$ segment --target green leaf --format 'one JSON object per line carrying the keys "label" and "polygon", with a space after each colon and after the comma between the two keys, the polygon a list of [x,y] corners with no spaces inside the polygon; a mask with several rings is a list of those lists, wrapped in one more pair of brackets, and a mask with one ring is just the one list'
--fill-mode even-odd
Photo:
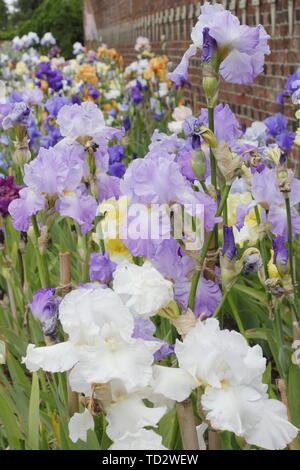
{"label": "green leaf", "polygon": [[34,372],[32,376],[32,383],[30,399],[29,407],[28,430],[28,445],[29,449],[35,450],[39,450],[39,384],[37,372]]}
{"label": "green leaf", "polygon": [[233,286],[233,289],[246,294],[267,305],[267,300],[266,295],[262,292],[258,291],[257,289],[253,289],[241,284],[238,284],[238,283]]}
{"label": "green leaf", "polygon": [[168,413],[164,415],[159,424],[159,433],[162,437],[163,441],[163,445],[172,450],[175,449],[180,449],[181,443],[178,442],[178,436],[180,438],[180,434],[178,420],[175,405]]}
{"label": "green leaf", "polygon": [[18,423],[10,403],[5,396],[1,388],[0,390],[0,417],[2,421],[4,426],[4,430],[7,438],[10,450],[17,450],[21,449],[21,445],[20,440],[22,439]]}

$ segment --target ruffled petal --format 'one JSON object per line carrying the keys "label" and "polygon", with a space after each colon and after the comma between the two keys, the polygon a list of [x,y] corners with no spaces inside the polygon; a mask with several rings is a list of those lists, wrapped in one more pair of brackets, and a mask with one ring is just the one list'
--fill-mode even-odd
{"label": "ruffled petal", "polygon": [[106,416],[108,423],[106,431],[109,437],[114,441],[123,438],[128,432],[132,434],[139,432],[143,427],[148,426],[155,427],[167,410],[167,407],[150,408],[145,406],[140,396],[136,395],[132,395],[118,401],[110,406]]}
{"label": "ruffled petal", "polygon": [[51,372],[63,372],[71,369],[75,365],[78,360],[78,349],[69,341],[61,343],[44,347],[37,347],[30,343],[27,348],[27,353],[25,357],[23,357],[22,361],[31,372],[36,371],[41,368],[46,371]]}
{"label": "ruffled petal", "polygon": [[87,438],[87,432],[89,429],[94,430],[94,421],[92,416],[88,409],[84,409],[86,410],[82,413],[75,413],[71,418],[68,426],[70,439],[75,443],[80,439],[86,442]]}
{"label": "ruffled petal", "polygon": [[163,395],[171,399],[179,402],[185,400],[189,396],[191,392],[197,385],[196,381],[194,379],[189,373],[182,369],[178,368],[172,368],[155,365],[153,367],[153,382],[152,384],[154,393]]}

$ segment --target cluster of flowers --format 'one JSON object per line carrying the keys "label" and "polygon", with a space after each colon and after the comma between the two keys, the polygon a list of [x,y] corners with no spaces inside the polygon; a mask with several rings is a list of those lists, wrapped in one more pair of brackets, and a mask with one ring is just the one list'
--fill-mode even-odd
{"label": "cluster of flowers", "polygon": [[[298,429],[288,421],[285,406],[277,400],[268,399],[267,386],[261,383],[266,364],[260,346],[249,347],[245,339],[235,331],[221,330],[216,318],[198,322],[192,313],[191,326],[183,341],[177,340],[174,351],[178,361],[178,369],[154,364],[165,355],[165,345],[154,336],[155,327],[150,318],[173,301],[173,286],[149,263],[139,266],[124,262],[113,271],[112,287],[96,284],[79,288],[66,295],[59,305],[59,319],[69,339],[65,342],[38,348],[30,343],[24,362],[29,370],[35,371],[41,368],[49,372],[61,372],[70,370],[69,380],[72,390],[84,395],[88,404],[84,412],[73,416],[69,424],[70,437],[75,443],[79,438],[86,441],[88,429],[94,429],[93,414],[105,412],[108,425],[106,431],[113,443],[109,449],[164,449],[159,435],[145,427],[156,427],[161,418],[175,403],[185,400],[195,388],[202,387],[201,404],[208,420],[215,429],[228,430],[245,439],[248,443],[270,449],[281,449],[296,436]],[[53,293],[46,290],[36,293],[30,308],[48,325],[57,314],[57,303],[53,302]],[[145,398],[152,403],[151,407],[144,403]]]}
{"label": "cluster of flowers", "polygon": [[[269,398],[268,387],[262,382],[266,364],[260,345],[249,346],[243,333],[221,329],[216,317],[237,279],[251,279],[271,298],[270,309],[287,300],[298,315],[291,245],[300,231],[300,181],[287,165],[288,152],[299,137],[288,129],[288,121],[280,112],[244,130],[228,105],[217,104],[220,76],[227,82],[241,84],[252,82],[263,69],[265,55],[270,53],[267,34],[262,26],[248,27],[220,5],[205,3],[191,36],[193,42],[175,71],[168,73],[168,58],[164,55],[154,56],[147,38],[138,38],[136,44],[137,60],[124,68],[123,59],[116,51],[103,45],[96,51],[88,51],[79,43],[74,44],[74,59],[66,61],[54,47],[45,57],[31,47],[38,39],[33,33],[14,41],[14,49],[23,49],[18,64],[6,58],[0,72],[7,85],[0,90],[0,144],[3,151],[0,184],[0,213],[4,222],[9,218],[16,231],[47,233],[39,258],[47,257],[47,245],[53,226],[63,218],[66,228],[81,242],[79,257],[89,261],[89,277],[61,299],[49,283],[37,291],[30,304],[32,314],[40,322],[49,346],[37,347],[30,343],[23,361],[30,372],[41,368],[50,373],[70,371],[68,378],[72,390],[80,395],[86,411],[74,414],[69,423],[70,438],[86,440],[88,430],[95,429],[93,416],[106,415],[106,433],[113,443],[111,449],[164,449],[162,438],[154,429],[169,410],[193,394],[198,396],[199,413],[206,419],[198,429],[200,447],[204,445],[202,435],[208,427],[233,432],[249,444],[268,449],[283,449],[296,437],[298,430],[288,419],[286,407],[281,401]],[[200,51],[203,70],[203,86],[208,105],[196,117],[184,102],[181,91],[188,82],[189,59]],[[170,336],[162,337],[159,327],[161,318],[168,321]],[[297,95],[297,76],[288,79],[287,91]],[[181,216],[192,224],[175,227],[175,219]],[[108,228],[113,221],[119,233],[113,237]],[[55,45],[47,32],[41,43]],[[63,343],[59,324],[68,338]],[[183,339],[172,340],[175,330]],[[10,175],[9,167],[15,171],[16,180]]]}

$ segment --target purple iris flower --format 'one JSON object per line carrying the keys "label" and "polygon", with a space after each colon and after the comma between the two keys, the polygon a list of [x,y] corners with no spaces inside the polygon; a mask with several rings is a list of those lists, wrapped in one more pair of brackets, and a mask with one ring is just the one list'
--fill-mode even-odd
{"label": "purple iris flower", "polygon": [[13,176],[8,176],[6,177],[0,177],[0,215],[1,213],[5,217],[8,213],[8,207],[11,201],[15,200],[15,199],[19,198],[19,193],[21,189],[21,187],[17,185],[16,184]]}
{"label": "purple iris flower", "polygon": [[89,96],[91,96],[94,100],[95,98],[95,100],[99,98],[100,94],[100,93],[92,84],[88,84],[89,92]]}
{"label": "purple iris flower", "polygon": [[206,280],[202,275],[197,288],[195,303],[194,312],[197,318],[202,315],[203,320],[213,315],[220,302],[222,298],[222,293],[220,289],[219,285],[211,280]]}
{"label": "purple iris flower", "polygon": [[46,79],[50,88],[51,88],[55,91],[59,91],[63,86],[62,82],[64,77],[61,71],[57,69],[52,71],[50,62],[41,62],[38,67],[38,70],[36,74],[36,77],[42,80],[42,79]]}
{"label": "purple iris flower", "polygon": [[45,148],[47,149],[51,147],[56,143],[51,136],[47,135],[42,135],[40,138],[39,145],[40,147]]}
{"label": "purple iris flower", "polygon": [[[214,109],[214,133],[218,141],[224,140],[229,146],[235,142],[242,134],[239,123],[234,113],[233,113],[228,105],[224,105],[220,103]],[[208,109],[202,109],[199,118],[204,126],[208,127]]]}
{"label": "purple iris flower", "polygon": [[59,96],[53,96],[46,101],[45,107],[50,117],[56,117],[59,111],[64,105],[68,105],[70,104],[70,100],[68,97],[64,96],[63,97]]}
{"label": "purple iris flower", "polygon": [[282,132],[276,137],[276,142],[282,149],[286,150],[290,150],[293,146],[293,145],[295,138],[295,133],[291,131],[286,130]]}
{"label": "purple iris flower", "polygon": [[274,259],[273,261],[275,265],[277,261],[278,260],[281,265],[287,265],[288,261],[288,250],[285,244],[285,240],[282,236],[278,236],[274,238],[273,237],[272,242],[274,253]]}
{"label": "purple iris flower", "polygon": [[184,134],[188,137],[191,137],[192,141],[192,145],[193,149],[197,149],[201,144],[201,139],[200,128],[202,124],[202,122],[200,119],[193,116],[189,116],[184,122],[183,125],[183,130]]}
{"label": "purple iris flower", "polygon": [[136,86],[134,86],[133,88],[132,86],[131,93],[132,99],[134,104],[138,104],[140,103],[144,100],[144,96],[140,93],[140,87]]}
{"label": "purple iris flower", "polygon": [[21,102],[22,100],[22,92],[18,91],[13,92],[10,96],[10,98],[9,98],[11,102],[15,103],[16,102]]}
{"label": "purple iris flower", "polygon": [[192,151],[183,149],[185,150],[180,151],[178,155],[178,163],[180,167],[181,173],[188,179],[192,182],[194,182],[196,178],[196,177],[191,167]]}
{"label": "purple iris flower", "polygon": [[225,225],[223,227],[224,243],[222,253],[223,257],[225,254],[229,260],[232,260],[237,254],[237,248],[236,248],[234,236],[233,231],[233,227]]}
{"label": "purple iris flower", "polygon": [[277,104],[283,105],[284,103],[284,96],[285,96],[289,94],[288,91],[284,91],[282,92],[281,92],[277,95],[277,99],[276,100]]}
{"label": "purple iris flower", "polygon": [[5,104],[0,104],[0,126],[2,126],[3,119],[11,112],[13,107],[11,103],[3,103]]}
{"label": "purple iris flower", "polygon": [[106,252],[104,255],[99,252],[91,253],[89,265],[89,275],[91,282],[98,281],[105,284],[109,284],[112,279],[112,275],[117,265],[110,260],[109,253]]}
{"label": "purple iris flower", "polygon": [[205,27],[203,30],[203,41],[202,56],[201,58],[202,62],[211,62],[216,52],[217,48],[217,43],[215,39],[209,35],[209,27]]}
{"label": "purple iris flower", "polygon": [[72,98],[72,104],[76,104],[80,105],[82,101],[80,97],[76,95],[75,94]]}
{"label": "purple iris flower", "polygon": [[287,90],[287,92],[291,94],[296,91],[299,87],[298,83],[296,82],[300,80],[300,66],[299,66],[295,73],[288,76],[287,81],[285,87]]}
{"label": "purple iris flower", "polygon": [[176,87],[180,87],[187,83],[188,83],[188,74],[189,60],[194,56],[197,54],[197,47],[194,45],[190,45],[189,49],[187,50],[183,56],[181,61],[174,71],[168,74],[168,79],[175,83]]}
{"label": "purple iris flower", "polygon": [[287,118],[281,113],[276,113],[276,114],[267,118],[263,121],[265,125],[266,125],[268,130],[268,134],[273,137],[276,137],[284,131],[286,130],[288,122]]}
{"label": "purple iris flower", "polygon": [[34,317],[41,323],[43,331],[46,336],[55,336],[56,331],[57,327],[58,315],[58,310],[61,298],[55,295],[55,288],[41,288],[36,291],[29,306]]}
{"label": "purple iris flower", "polygon": [[36,145],[36,141],[41,135],[41,134],[37,126],[37,124],[36,120],[34,116],[31,116],[30,124],[29,125],[27,130],[29,138],[29,144],[30,148],[35,147]]}
{"label": "purple iris flower", "polygon": [[154,361],[161,361],[165,357],[170,355],[174,353],[174,345],[171,345],[158,338],[154,336],[156,328],[155,327],[151,320],[139,318],[135,318],[134,322],[134,329],[132,337],[137,339],[140,338],[146,341],[154,341],[162,343],[161,348],[155,352],[154,357]]}
{"label": "purple iris flower", "polygon": [[46,74],[46,75],[51,72],[51,66],[50,62],[40,62],[38,66],[38,70],[36,74],[36,77],[40,79],[44,79],[44,74]]}
{"label": "purple iris flower", "polygon": [[16,103],[15,103],[11,112],[3,119],[2,124],[3,128],[6,129],[10,128],[17,124],[24,127],[28,127],[31,121],[31,112],[29,107],[23,102],[18,102]]}
{"label": "purple iris flower", "polygon": [[122,161],[125,153],[125,149],[124,146],[120,145],[116,145],[108,148],[109,158],[109,163],[111,164]]}
{"label": "purple iris flower", "polygon": [[121,178],[123,177],[126,171],[126,165],[120,162],[114,162],[116,163],[109,164],[109,170],[110,174],[116,177]]}
{"label": "purple iris flower", "polygon": [[53,70],[55,71],[50,71],[52,72],[48,74],[48,83],[49,87],[53,89],[54,91],[58,91],[62,89],[63,85],[62,82],[64,77],[63,76],[62,72],[59,70]]}
{"label": "purple iris flower", "polygon": [[126,133],[131,127],[131,125],[129,116],[124,116],[123,121],[123,125]]}
{"label": "purple iris flower", "polygon": [[53,57],[58,56],[60,54],[61,50],[59,47],[60,46],[55,45],[49,50],[48,55],[48,56],[52,58]]}

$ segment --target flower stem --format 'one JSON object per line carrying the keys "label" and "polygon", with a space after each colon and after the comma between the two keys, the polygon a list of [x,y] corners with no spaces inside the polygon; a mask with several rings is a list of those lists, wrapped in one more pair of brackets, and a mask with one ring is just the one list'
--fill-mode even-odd
{"label": "flower stem", "polygon": [[289,259],[290,267],[292,282],[294,289],[294,293],[296,293],[296,283],[293,258],[293,249],[292,228],[292,224],[291,211],[290,200],[288,196],[285,199],[287,217],[288,233],[288,245]]}
{"label": "flower stem", "polygon": [[[217,193],[217,171],[216,160],[213,153],[211,146],[210,149],[210,158],[211,178],[211,182],[215,189],[216,195]],[[209,128],[213,133],[214,131],[214,108],[212,107],[208,107],[208,122]],[[218,247],[218,226],[216,225],[214,229],[215,245],[216,250]]]}
{"label": "flower stem", "polygon": [[[217,176],[216,161],[212,150],[210,146],[210,155],[211,175],[211,181],[216,190],[217,188]],[[209,128],[213,133],[214,131],[214,108],[209,107],[208,110],[208,122]]]}
{"label": "flower stem", "polygon": [[[216,223],[213,230],[206,235],[208,235],[204,244],[201,251],[201,254],[197,271],[194,274],[192,281],[191,289],[190,293],[188,306],[193,310],[195,302],[195,298],[198,284],[200,277],[201,271],[202,271],[206,256],[214,236],[214,231],[217,226]],[[230,184],[227,184],[223,193],[221,201],[218,209],[216,215],[217,218],[222,214],[231,186]]]}
{"label": "flower stem", "polygon": [[220,302],[217,307],[213,315],[213,317],[217,317],[221,311],[224,305],[226,300],[229,293],[229,288],[227,291],[226,289],[222,297]]}
{"label": "flower stem", "polygon": [[40,233],[36,217],[34,214],[31,218],[32,223],[35,235],[36,241],[37,247],[36,245],[37,260],[38,268],[40,276],[41,284],[43,288],[49,287],[50,282],[49,279],[49,275],[47,266],[45,258],[45,256],[40,250],[38,244],[38,240],[40,236]]}

